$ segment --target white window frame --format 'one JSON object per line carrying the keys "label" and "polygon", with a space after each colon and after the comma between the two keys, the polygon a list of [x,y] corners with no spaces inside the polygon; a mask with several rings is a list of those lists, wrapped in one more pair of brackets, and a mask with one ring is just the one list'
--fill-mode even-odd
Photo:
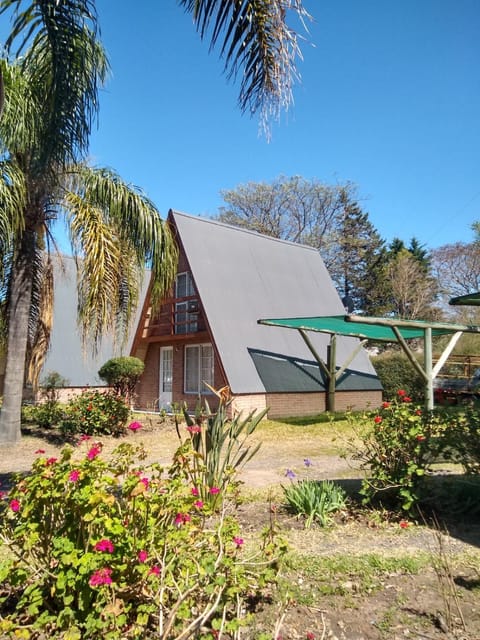
{"label": "white window frame", "polygon": [[[213,387],[214,383],[214,352],[212,343],[203,343],[199,344],[185,345],[184,352],[184,394],[200,395],[211,394],[212,392],[204,383],[206,382]],[[198,357],[196,376],[196,388],[187,388],[187,368],[188,350],[197,349]],[[207,348],[209,352],[207,355]]]}

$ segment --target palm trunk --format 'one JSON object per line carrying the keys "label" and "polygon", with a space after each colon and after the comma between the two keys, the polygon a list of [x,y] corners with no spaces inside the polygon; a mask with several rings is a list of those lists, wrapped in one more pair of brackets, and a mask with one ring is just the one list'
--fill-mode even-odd
{"label": "palm trunk", "polygon": [[29,316],[32,291],[32,268],[34,237],[32,232],[27,231],[24,234],[17,252],[12,269],[11,286],[9,305],[7,352],[3,394],[3,403],[0,413],[0,445],[16,443],[21,438],[21,410],[25,371],[25,363],[28,335]]}

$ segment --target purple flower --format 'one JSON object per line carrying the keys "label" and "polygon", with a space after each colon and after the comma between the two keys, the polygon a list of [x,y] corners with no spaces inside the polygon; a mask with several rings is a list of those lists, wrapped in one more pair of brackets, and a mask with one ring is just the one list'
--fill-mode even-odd
{"label": "purple flower", "polygon": [[235,544],[237,549],[242,547],[241,546],[245,543],[244,542],[243,538],[235,536],[233,539],[233,541]]}
{"label": "purple flower", "polygon": [[296,475],[291,469],[287,469],[285,475],[286,478],[292,479],[296,477]]}
{"label": "purple flower", "polygon": [[306,458],[304,460],[304,464],[307,468],[313,465],[312,464],[312,463],[310,459]]}

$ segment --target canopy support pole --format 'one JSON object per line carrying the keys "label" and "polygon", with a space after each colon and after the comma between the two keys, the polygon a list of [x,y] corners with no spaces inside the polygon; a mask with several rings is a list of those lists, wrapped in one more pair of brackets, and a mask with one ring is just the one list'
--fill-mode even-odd
{"label": "canopy support pole", "polygon": [[336,334],[331,334],[330,344],[327,348],[327,366],[329,371],[328,388],[326,399],[326,410],[330,412],[335,412],[335,401],[336,379]]}
{"label": "canopy support pole", "polygon": [[426,396],[425,401],[427,410],[432,411],[434,407],[433,382],[432,367],[432,331],[431,327],[426,327],[424,333],[424,366],[426,377]]}

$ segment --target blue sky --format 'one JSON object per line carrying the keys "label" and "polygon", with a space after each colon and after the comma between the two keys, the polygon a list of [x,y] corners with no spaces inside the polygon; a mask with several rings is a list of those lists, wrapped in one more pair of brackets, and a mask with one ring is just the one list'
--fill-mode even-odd
{"label": "blue sky", "polygon": [[170,207],[203,217],[216,214],[222,202],[220,192],[248,181],[269,181],[280,175],[300,175],[330,183],[349,181],[357,184],[361,203],[382,236],[388,240],[396,236],[408,241],[413,235],[430,247],[472,238],[471,223],[480,219],[480,2],[476,0],[309,0],[304,3],[314,17],[299,67],[303,81],[294,90],[295,103],[279,124],[274,124],[270,143],[258,134],[258,119],[242,116],[237,106],[238,85],[226,81],[221,60],[199,38],[188,15],[172,0],[142,0],[134,5],[128,0],[97,0],[102,36],[112,67],[112,76],[102,94],[99,127],[91,137],[91,160],[96,164],[114,167],[124,179],[142,187],[165,216]]}

